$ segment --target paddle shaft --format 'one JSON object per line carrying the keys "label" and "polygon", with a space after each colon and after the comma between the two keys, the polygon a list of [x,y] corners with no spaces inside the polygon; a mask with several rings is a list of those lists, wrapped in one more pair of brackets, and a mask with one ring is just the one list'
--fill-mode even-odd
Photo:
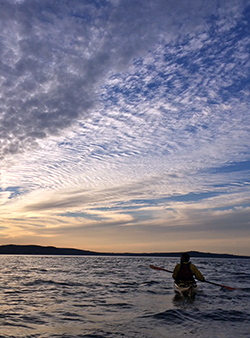
{"label": "paddle shaft", "polygon": [[216,283],[205,280],[204,282],[214,285],[225,288],[229,290],[239,290],[241,289],[231,287],[224,285],[223,285]]}
{"label": "paddle shaft", "polygon": [[164,271],[171,273],[172,273],[172,271],[162,268],[154,266],[155,265],[150,265],[150,269],[151,268],[155,270],[159,270]]}

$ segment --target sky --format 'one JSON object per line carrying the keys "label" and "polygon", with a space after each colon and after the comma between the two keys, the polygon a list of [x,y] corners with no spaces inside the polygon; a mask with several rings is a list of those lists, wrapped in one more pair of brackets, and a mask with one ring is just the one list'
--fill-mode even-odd
{"label": "sky", "polygon": [[0,0],[0,244],[28,244],[49,245],[105,252],[176,252],[194,250],[208,252],[250,255],[250,25],[250,0],[146,0]]}

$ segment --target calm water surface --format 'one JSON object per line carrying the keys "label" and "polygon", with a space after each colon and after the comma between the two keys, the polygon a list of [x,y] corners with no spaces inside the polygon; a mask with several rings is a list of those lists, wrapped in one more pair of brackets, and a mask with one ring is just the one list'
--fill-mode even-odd
{"label": "calm water surface", "polygon": [[172,270],[179,259],[169,258],[104,257],[66,257],[58,256],[54,257],[36,256],[1,256],[0,287],[0,337],[32,337],[36,338],[59,337],[78,337],[101,338],[136,337],[140,338],[181,337],[221,337],[229,338],[250,337],[250,260],[200,259],[191,260],[200,268],[207,280],[243,289],[231,291],[204,283],[200,283],[199,291],[194,300],[177,298],[173,290],[173,282],[169,273],[149,269],[149,263]]}

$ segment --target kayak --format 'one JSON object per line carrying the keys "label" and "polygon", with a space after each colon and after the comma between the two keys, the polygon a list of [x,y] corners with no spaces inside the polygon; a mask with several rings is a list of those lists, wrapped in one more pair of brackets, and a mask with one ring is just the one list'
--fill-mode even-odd
{"label": "kayak", "polygon": [[177,284],[175,281],[174,285],[174,289],[176,293],[187,296],[191,297],[197,292],[198,288],[197,284],[195,283],[189,284],[185,284],[183,283]]}

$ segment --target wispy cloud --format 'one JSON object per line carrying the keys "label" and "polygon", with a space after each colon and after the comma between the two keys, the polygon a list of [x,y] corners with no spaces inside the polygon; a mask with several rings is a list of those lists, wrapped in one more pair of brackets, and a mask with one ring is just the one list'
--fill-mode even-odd
{"label": "wispy cloud", "polygon": [[24,241],[25,236],[40,243],[54,240],[72,246],[79,246],[81,237],[81,248],[112,248],[112,240],[128,248],[143,248],[148,251],[155,250],[157,243],[179,245],[181,241],[176,239],[181,230],[188,234],[188,243],[194,245],[194,236],[199,241],[220,236],[220,243],[232,233],[242,239],[247,233],[249,209],[249,72],[250,68],[249,47],[249,2],[235,0],[202,2],[170,1],[89,1],[55,2],[34,0],[6,1],[0,3],[0,139],[1,173],[0,199],[1,217],[0,223],[3,242],[16,237],[16,241]]}

